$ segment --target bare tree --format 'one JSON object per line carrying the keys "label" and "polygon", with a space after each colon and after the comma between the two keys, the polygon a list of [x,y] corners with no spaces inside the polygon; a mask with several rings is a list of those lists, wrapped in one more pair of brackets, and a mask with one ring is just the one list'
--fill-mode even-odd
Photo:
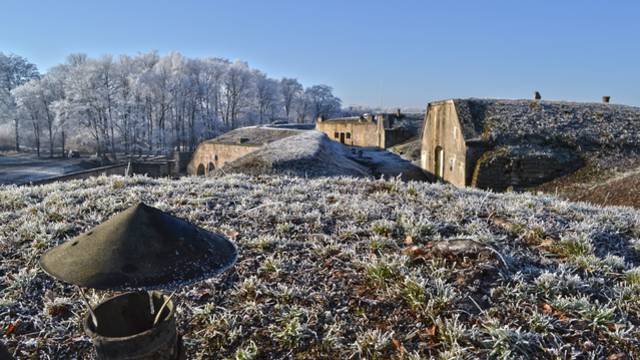
{"label": "bare tree", "polygon": [[331,116],[337,114],[340,110],[341,100],[332,94],[332,87],[325,85],[315,85],[305,90],[305,95],[309,104],[309,111],[311,111],[311,118],[313,122],[319,115],[326,116]]}
{"label": "bare tree", "polygon": [[297,79],[285,78],[280,79],[280,87],[282,95],[285,115],[288,120],[292,114],[293,109],[298,101],[300,101],[304,91],[303,86],[299,83]]}
{"label": "bare tree", "polygon": [[19,122],[20,118],[15,112],[15,101],[11,94],[14,89],[31,80],[40,77],[36,66],[23,57],[17,55],[11,54],[6,55],[0,52],[0,110],[3,110],[3,113],[8,115],[6,120],[13,121],[15,134],[15,147],[16,151],[20,151],[20,136],[19,132],[20,126]]}
{"label": "bare tree", "polygon": [[251,74],[246,63],[237,61],[229,66],[223,80],[223,100],[224,104],[223,111],[223,119],[228,128],[233,128],[237,127],[238,118],[242,109],[248,102],[250,87],[250,78]]}
{"label": "bare tree", "polygon": [[264,123],[268,116],[269,120],[273,120],[277,114],[277,106],[279,102],[279,83],[276,81],[267,77],[264,73],[255,70],[254,74],[256,91],[256,98],[259,123]]}

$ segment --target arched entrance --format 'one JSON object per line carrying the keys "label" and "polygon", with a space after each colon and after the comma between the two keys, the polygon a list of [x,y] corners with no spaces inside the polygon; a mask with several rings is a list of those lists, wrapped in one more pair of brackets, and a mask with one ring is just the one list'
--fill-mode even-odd
{"label": "arched entrance", "polygon": [[208,167],[208,173],[211,173],[215,168],[214,164],[211,162],[209,162]]}
{"label": "arched entrance", "polygon": [[197,168],[197,175],[200,176],[205,175],[205,166],[203,164],[199,164]]}
{"label": "arched entrance", "polygon": [[441,146],[437,146],[435,150],[435,164],[434,168],[436,177],[442,179],[444,175],[444,150]]}

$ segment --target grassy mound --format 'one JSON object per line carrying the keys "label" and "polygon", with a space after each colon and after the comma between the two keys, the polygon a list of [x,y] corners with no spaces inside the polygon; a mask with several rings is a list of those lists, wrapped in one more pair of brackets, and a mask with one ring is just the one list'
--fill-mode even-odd
{"label": "grassy mound", "polygon": [[[215,178],[186,178],[179,180],[107,177],[33,187],[0,187],[0,322],[7,345],[20,358],[92,358],[90,343],[78,325],[85,311],[76,289],[52,280],[38,268],[37,259],[47,249],[86,230],[140,200],[208,229],[223,232],[238,245],[240,257],[234,268],[219,277],[181,290],[175,296],[179,326],[190,358],[320,358],[415,359],[432,357],[445,358],[605,358],[640,357],[640,212],[621,208],[600,208],[523,194],[495,194],[434,184],[334,177],[313,179],[272,176],[233,175]],[[89,291],[93,303],[109,294]]]}
{"label": "grassy mound", "polygon": [[362,177],[371,176],[370,171],[365,167],[350,159],[344,146],[328,139],[325,134],[315,131],[310,131],[269,143],[256,151],[224,165],[221,173],[240,173],[256,175],[265,174],[282,174],[306,177],[331,176],[358,176]]}

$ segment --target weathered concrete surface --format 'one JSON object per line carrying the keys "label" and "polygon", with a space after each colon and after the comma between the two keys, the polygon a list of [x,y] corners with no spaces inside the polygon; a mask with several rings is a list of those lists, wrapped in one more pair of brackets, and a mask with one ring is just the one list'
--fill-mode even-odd
{"label": "weathered concrete surface", "polygon": [[484,153],[481,158],[477,161],[473,175],[471,185],[478,188],[502,191],[511,188],[518,190],[538,185],[556,178],[573,172],[583,165],[582,159],[570,149],[562,148],[548,148],[532,145],[527,146],[511,146],[501,147]]}
{"label": "weathered concrete surface", "polygon": [[384,147],[384,129],[379,125],[375,119],[371,118],[366,118],[354,117],[352,118],[344,118],[325,120],[316,122],[316,130],[325,133],[329,139],[351,146],[370,147]]}
{"label": "weathered concrete surface", "polygon": [[471,186],[494,189],[517,188],[537,185],[577,170],[584,164],[583,159],[606,157],[613,153],[634,157],[640,156],[640,108],[630,106],[596,103],[581,103],[549,101],[475,99],[454,99],[429,103],[422,134],[421,167],[441,179],[460,187]]}
{"label": "weathered concrete surface", "polygon": [[188,175],[208,175],[215,170],[220,168],[226,164],[259,149],[263,145],[237,144],[225,144],[209,142],[199,144],[187,168]]}
{"label": "weathered concrete surface", "polygon": [[233,130],[216,138],[205,141],[199,144],[187,168],[188,175],[208,175],[226,164],[259,149],[264,145],[277,140],[302,133],[304,130],[284,128],[276,128],[257,126],[252,126]]}
{"label": "weathered concrete surface", "polygon": [[403,114],[379,114],[374,116],[366,114],[358,117],[352,117],[338,118],[325,120],[320,118],[316,122],[316,130],[325,133],[330,139],[349,146],[370,147],[387,148],[405,141],[416,135],[420,126],[413,123],[420,123],[413,118],[408,118]]}
{"label": "weathered concrete surface", "polygon": [[421,167],[438,178],[460,187],[466,186],[468,169],[467,162],[467,148],[453,100],[428,104],[422,134]]}

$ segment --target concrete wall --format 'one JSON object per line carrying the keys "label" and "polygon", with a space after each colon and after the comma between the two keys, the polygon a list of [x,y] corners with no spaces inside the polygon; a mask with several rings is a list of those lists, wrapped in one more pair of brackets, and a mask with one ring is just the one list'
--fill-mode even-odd
{"label": "concrete wall", "polygon": [[583,166],[584,162],[573,149],[561,145],[537,144],[529,139],[523,139],[517,144],[497,146],[480,139],[465,139],[453,100],[433,102],[428,105],[423,127],[421,150],[421,167],[429,173],[436,176],[438,172],[436,168],[438,149],[442,149],[444,169],[440,179],[459,187],[470,186],[501,191],[511,188],[518,190],[538,185],[573,172]]}
{"label": "concrete wall", "polygon": [[451,183],[456,186],[463,187],[467,185],[467,149],[453,101],[444,101],[429,104],[425,116],[422,137],[421,162],[421,167],[432,175],[436,175],[436,149],[441,148],[443,152],[444,166],[443,172],[441,180]]}
{"label": "concrete wall", "polygon": [[190,175],[198,175],[198,169],[201,164],[204,171],[204,175],[208,175],[210,171],[222,167],[225,163],[236,159],[259,149],[262,145],[230,144],[225,144],[206,142],[199,144],[190,161],[187,167],[187,173]]}
{"label": "concrete wall", "polygon": [[413,138],[417,134],[405,128],[396,128],[392,129],[384,129],[384,148],[388,148],[405,142]]}
{"label": "concrete wall", "polygon": [[330,120],[316,121],[316,130],[325,133],[333,141],[341,142],[340,133],[345,134],[344,139],[344,144],[351,146],[372,147],[380,147],[384,148],[384,132],[380,133],[378,124],[374,120],[362,119],[364,120],[352,119],[347,120],[335,119]]}
{"label": "concrete wall", "polygon": [[188,165],[193,155],[193,152],[185,152],[175,151],[173,155],[173,159],[174,169],[171,171],[175,174],[186,174]]}
{"label": "concrete wall", "polygon": [[104,175],[108,176],[111,175],[124,175],[127,168],[127,164],[118,164],[114,165],[111,165],[84,170],[70,173],[46,179],[34,181],[29,184],[38,185],[51,183],[59,181],[65,181],[79,179],[86,179],[92,177]]}
{"label": "concrete wall", "polygon": [[476,163],[471,185],[483,189],[491,189],[497,191],[503,191],[510,188],[518,190],[538,185],[556,178],[573,172],[583,166],[583,160],[571,150],[563,148],[551,148],[539,146],[505,146],[484,153]]}
{"label": "concrete wall", "polygon": [[174,169],[174,161],[156,161],[152,162],[135,162],[131,163],[130,174],[138,174],[145,175],[156,178],[161,177],[165,177],[180,174],[174,174],[172,170]]}
{"label": "concrete wall", "polygon": [[180,175],[173,172],[175,166],[174,161],[155,161],[151,162],[131,162],[130,167],[128,163],[122,163],[100,167],[74,172],[46,179],[34,181],[29,184],[35,185],[46,184],[59,181],[65,181],[79,179],[85,179],[98,176],[125,175],[129,167],[129,175],[138,174],[156,178],[160,177],[175,176]]}

